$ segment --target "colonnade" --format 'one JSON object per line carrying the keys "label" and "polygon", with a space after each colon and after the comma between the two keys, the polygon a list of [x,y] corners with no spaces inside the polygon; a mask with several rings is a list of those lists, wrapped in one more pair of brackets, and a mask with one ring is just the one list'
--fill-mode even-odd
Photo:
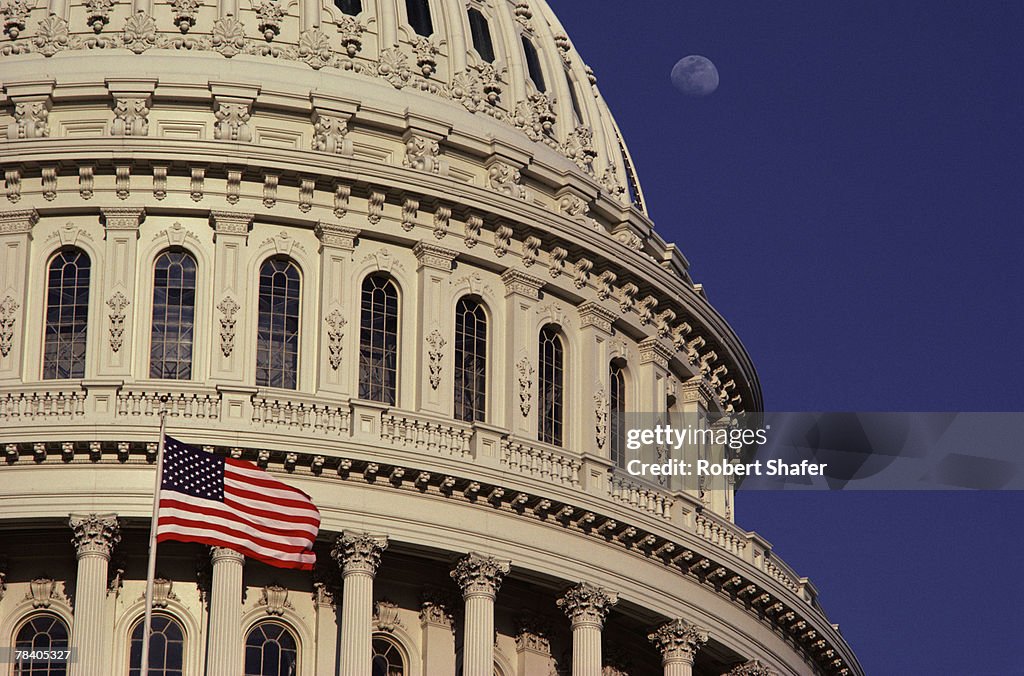
{"label": "colonnade", "polygon": [[[70,667],[69,676],[91,676],[103,673],[111,657],[105,654],[105,626],[103,621],[108,580],[107,570],[113,548],[121,541],[120,526],[116,514],[91,514],[70,516],[78,564],[72,644],[80,659]],[[338,536],[331,554],[341,570],[343,586],[337,676],[364,676],[372,672],[372,659],[374,579],[388,541],[386,537],[363,532],[346,531]],[[496,598],[512,562],[472,551],[458,560],[449,574],[461,589],[465,616],[462,658],[462,676],[494,676],[494,615]],[[243,657],[242,608],[244,556],[227,548],[211,547],[210,636],[206,665],[207,676],[236,676]],[[572,624],[572,676],[602,676],[601,635],[606,617],[617,601],[617,593],[583,581],[567,590],[556,602]],[[661,653],[665,676],[691,676],[696,652],[708,639],[708,633],[680,618],[664,624],[647,637]],[[450,611],[437,604],[424,603],[423,625],[444,625],[443,614]],[[437,669],[441,664],[423,666]]]}

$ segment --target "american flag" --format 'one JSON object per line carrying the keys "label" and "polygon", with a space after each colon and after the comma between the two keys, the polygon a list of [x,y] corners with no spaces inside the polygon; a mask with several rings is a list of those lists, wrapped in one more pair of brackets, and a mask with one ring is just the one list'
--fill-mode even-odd
{"label": "american flag", "polygon": [[172,540],[201,543],[233,549],[249,557],[277,567],[310,570],[316,558],[312,548],[320,523],[319,511],[306,494],[279,481],[249,462],[217,456],[166,436],[164,452],[157,532],[157,541]]}

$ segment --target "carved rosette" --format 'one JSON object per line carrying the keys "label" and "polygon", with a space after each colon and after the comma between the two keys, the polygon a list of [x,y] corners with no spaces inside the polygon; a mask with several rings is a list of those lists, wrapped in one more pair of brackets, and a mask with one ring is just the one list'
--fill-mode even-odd
{"label": "carved rosette", "polygon": [[742,664],[738,665],[722,676],[777,676],[777,672],[762,663],[758,660],[754,659]]}
{"label": "carved rosette", "polygon": [[510,562],[500,560],[492,556],[486,556],[476,553],[470,553],[458,561],[455,568],[450,574],[462,590],[464,598],[468,598],[472,596],[484,596],[493,600],[497,594],[505,575],[510,571]]}
{"label": "carved rosette", "polygon": [[708,632],[693,625],[680,618],[663,625],[648,635],[648,640],[655,644],[662,656],[663,664],[679,663],[680,662],[692,665],[697,651],[708,641]]}
{"label": "carved rosette", "polygon": [[341,366],[342,358],[344,328],[347,323],[347,321],[338,309],[334,309],[324,320],[327,325],[328,345],[329,351],[328,358],[331,368],[336,371]]}
{"label": "carved rosette", "polygon": [[109,319],[110,323],[110,346],[112,351],[118,352],[123,345],[124,322],[126,315],[125,311],[130,302],[124,294],[118,291],[107,301],[107,305],[110,309]]}
{"label": "carved rosette", "polygon": [[230,357],[234,349],[235,327],[236,321],[233,317],[241,307],[229,296],[226,296],[216,308],[221,312],[220,325],[221,351],[224,357]]}
{"label": "carved rosette", "polygon": [[375,536],[365,532],[361,533],[345,531],[337,539],[331,554],[342,570],[344,576],[355,574],[374,576],[379,565],[381,555],[388,545],[387,538],[382,536]]}
{"label": "carved rosette", "polygon": [[572,622],[573,629],[583,626],[591,626],[601,628],[611,608],[618,600],[617,594],[587,582],[583,582],[568,590],[556,603],[566,614]]}
{"label": "carved rosette", "polygon": [[429,380],[431,386],[434,390],[438,389],[441,380],[442,360],[444,355],[443,348],[447,344],[439,329],[435,329],[427,336],[426,341],[428,346],[429,370],[430,373]]}
{"label": "carved rosette", "polygon": [[98,556],[109,560],[112,551],[121,540],[120,525],[115,514],[90,514],[86,515],[71,515],[69,524],[73,531],[72,543],[75,547],[78,560],[87,556]]}
{"label": "carved rosette", "polygon": [[0,303],[0,356],[7,357],[12,349],[15,323],[17,318],[17,311],[20,306],[12,296],[8,295]]}

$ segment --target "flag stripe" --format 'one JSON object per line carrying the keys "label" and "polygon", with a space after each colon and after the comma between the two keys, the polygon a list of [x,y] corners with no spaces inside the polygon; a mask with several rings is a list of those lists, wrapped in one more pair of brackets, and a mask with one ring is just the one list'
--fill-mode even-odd
{"label": "flag stripe", "polygon": [[157,539],[201,543],[233,549],[253,559],[284,568],[312,569],[315,558],[312,548],[320,525],[320,513],[306,493],[283,483],[253,464],[208,453],[166,436],[163,480],[159,494],[159,511],[157,523]]}

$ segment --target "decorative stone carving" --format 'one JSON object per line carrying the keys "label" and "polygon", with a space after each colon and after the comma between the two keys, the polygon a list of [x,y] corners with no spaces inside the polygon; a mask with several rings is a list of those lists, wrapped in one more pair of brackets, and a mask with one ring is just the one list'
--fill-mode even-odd
{"label": "decorative stone carving", "polygon": [[114,119],[111,125],[111,136],[147,136],[149,128],[148,116],[150,112],[150,96],[133,97],[129,96],[125,97],[117,96],[114,103]]}
{"label": "decorative stone carving", "polygon": [[526,188],[521,185],[521,174],[518,169],[504,162],[495,161],[488,167],[488,183],[491,189],[508,196],[519,199],[526,199],[527,195]]}
{"label": "decorative stone carving", "polygon": [[311,178],[301,178],[300,183],[299,200],[298,207],[301,212],[309,212],[312,208],[314,193],[316,185],[315,179]]}
{"label": "decorative stone carving", "polygon": [[182,34],[186,34],[195,25],[201,0],[168,0],[172,10],[173,20],[174,24]]}
{"label": "decorative stone carving", "polygon": [[593,131],[589,126],[581,125],[571,131],[561,148],[563,153],[578,166],[589,174],[594,175],[593,163],[597,156],[593,143]]}
{"label": "decorative stone carving", "polygon": [[14,329],[17,317],[17,311],[20,306],[12,296],[8,295],[0,302],[0,356],[7,357],[10,353],[13,343]]}
{"label": "decorative stone carving", "polygon": [[217,97],[215,101],[215,115],[216,119],[214,133],[215,140],[221,140],[239,142],[248,142],[252,140],[252,131],[249,123],[251,116],[251,108],[252,102],[234,99],[224,99]]}
{"label": "decorative stone carving", "polygon": [[198,202],[202,200],[204,195],[205,168],[191,168],[190,175],[190,196],[192,200]]}
{"label": "decorative stone carving", "polygon": [[3,18],[3,32],[10,37],[11,40],[16,40],[19,36],[21,32],[25,30],[27,18],[32,7],[27,0],[5,0],[0,6],[0,14]]}
{"label": "decorative stone carving", "polygon": [[658,337],[663,338],[668,337],[671,331],[671,325],[676,317],[676,313],[672,309],[667,309],[655,315],[654,322]]}
{"label": "decorative stone carving", "polygon": [[521,412],[524,417],[528,417],[531,407],[531,403],[534,369],[528,358],[524,355],[516,364],[517,373],[519,388],[520,408]]}
{"label": "decorative stone carving", "polygon": [[472,214],[465,219],[465,235],[464,242],[467,247],[473,247],[478,243],[483,224],[483,220],[479,215]]}
{"label": "decorative stone carving", "polygon": [[563,214],[572,218],[586,218],[589,213],[589,202],[578,196],[570,193],[562,196],[558,203],[559,211]]}
{"label": "decorative stone carving", "polygon": [[595,440],[598,448],[604,448],[608,434],[608,426],[609,404],[608,397],[603,388],[595,391],[593,398],[596,422],[595,427]]}
{"label": "decorative stone carving", "polygon": [[101,32],[105,26],[109,23],[111,10],[115,0],[86,0],[85,4],[86,14],[86,22],[93,30],[97,34]]}
{"label": "decorative stone carving", "polygon": [[361,573],[373,576],[378,568],[382,552],[387,548],[388,544],[386,537],[374,536],[368,533],[357,533],[345,530],[342,535],[338,536],[331,554],[346,576],[352,573]]}
{"label": "decorative stone carving", "polygon": [[7,199],[12,203],[17,203],[21,197],[21,174],[20,169],[15,168],[13,169],[6,169],[4,173],[5,183],[5,191]]}
{"label": "decorative stone carving", "polygon": [[38,52],[46,56],[50,56],[71,46],[71,39],[68,25],[65,19],[54,14],[49,14],[40,21],[32,42]]}
{"label": "decorative stone carving", "polygon": [[672,328],[670,333],[673,346],[677,351],[681,351],[685,349],[687,336],[691,333],[692,327],[686,322],[682,322]]}
{"label": "decorative stone carving", "polygon": [[153,195],[158,200],[163,200],[166,196],[167,176],[168,170],[168,166],[153,166]]}
{"label": "decorative stone carving", "polygon": [[315,228],[315,233],[323,245],[349,250],[353,249],[355,245],[355,240],[358,236],[360,232],[358,229],[345,227],[337,224],[324,221],[320,221]]}
{"label": "decorative stone carving", "polygon": [[277,0],[264,0],[258,5],[254,5],[258,20],[258,29],[263,35],[267,42],[271,42],[275,37],[279,35],[282,21],[285,13],[284,9]]}
{"label": "decorative stone carving", "polygon": [[436,589],[429,589],[422,594],[421,601],[421,608],[419,616],[422,625],[435,625],[453,629],[455,622],[452,610],[455,606],[455,600],[446,592]]}
{"label": "decorative stone carving", "polygon": [[418,68],[423,77],[429,78],[436,70],[436,60],[438,52],[438,48],[429,37],[417,36],[413,42],[412,47],[416,62]]}
{"label": "decorative stone carving", "polygon": [[246,51],[246,39],[244,26],[233,14],[218,18],[213,24],[211,36],[211,45],[214,50],[229,58]]}
{"label": "decorative stone carving", "polygon": [[130,303],[127,297],[118,290],[106,303],[110,310],[109,319],[110,345],[112,352],[118,352],[123,344],[124,322],[126,314],[125,310]]}
{"label": "decorative stone carving", "polygon": [[440,153],[439,144],[436,140],[417,135],[409,135],[406,140],[406,153],[403,165],[418,170],[433,173],[439,173],[440,162],[438,158]]}
{"label": "decorative stone carving", "polygon": [[550,639],[552,632],[551,622],[544,618],[530,615],[517,618],[516,622],[517,626],[515,638],[518,651],[530,651],[544,655],[551,656]]}
{"label": "decorative stone carving", "polygon": [[592,261],[585,258],[581,258],[576,263],[574,267],[574,286],[578,289],[582,289],[586,286],[589,279],[589,275],[594,265]]}
{"label": "decorative stone carving", "polygon": [[514,232],[512,228],[506,225],[499,225],[495,231],[495,238],[494,251],[496,256],[502,257],[508,252]]}
{"label": "decorative stone carving", "polygon": [[226,200],[231,204],[237,204],[240,198],[240,192],[242,176],[242,172],[238,170],[229,170],[227,171],[226,190]]}
{"label": "decorative stone carving", "polygon": [[371,191],[368,197],[368,213],[367,218],[371,223],[375,224],[379,223],[382,217],[386,197],[385,193],[378,191]]}
{"label": "decorative stone carving", "polygon": [[528,30],[532,30],[531,21],[533,14],[528,2],[521,0],[515,3],[514,12],[515,18],[522,26]]}
{"label": "decorative stone carving", "polygon": [[352,155],[352,142],[346,138],[348,130],[347,119],[339,115],[319,110],[314,110],[312,120],[314,127],[312,150],[333,154]]}
{"label": "decorative stone carving", "polygon": [[559,276],[564,271],[565,263],[568,253],[566,249],[562,247],[553,247],[550,253],[549,275],[554,278]]}
{"label": "decorative stone carving", "polygon": [[429,370],[429,381],[431,386],[434,390],[438,389],[441,380],[442,360],[444,355],[443,348],[447,343],[440,331],[436,328],[427,336],[426,341],[428,346]]}
{"label": "decorative stone carving", "polygon": [[314,28],[300,33],[296,49],[296,57],[311,66],[315,71],[331,64],[334,59],[334,53],[328,36],[318,29]]}
{"label": "decorative stone carving", "polygon": [[327,325],[328,345],[329,350],[328,361],[332,369],[337,371],[340,366],[342,359],[344,328],[347,323],[346,319],[338,309],[334,309],[324,320]]}
{"label": "decorative stone carving", "polygon": [[634,251],[641,251],[643,247],[643,243],[640,237],[629,228],[623,228],[614,233],[614,238],[626,247]]}
{"label": "decorative stone carving", "polygon": [[42,138],[50,136],[48,119],[51,103],[49,98],[40,100],[14,101],[14,121],[8,128],[8,140],[21,139]]}
{"label": "decorative stone carving", "polygon": [[597,292],[599,300],[606,300],[611,297],[614,287],[613,285],[617,278],[616,274],[610,271],[604,271],[597,277]]}
{"label": "decorative stone carving", "polygon": [[351,192],[351,186],[345,183],[338,182],[335,184],[334,201],[334,213],[337,218],[341,218],[347,213]]}
{"label": "decorative stone carving", "polygon": [[654,309],[658,304],[658,299],[649,295],[637,302],[635,308],[641,324],[646,325],[652,322],[654,315]]}
{"label": "decorative stone carving", "polygon": [[402,210],[402,219],[401,226],[407,231],[412,230],[415,226],[415,220],[418,213],[419,201],[412,198],[407,198],[403,201]]}
{"label": "decorative stone carving", "polygon": [[230,296],[226,296],[216,308],[221,312],[220,326],[221,351],[224,357],[230,357],[234,349],[235,327],[236,322],[234,316],[240,307]]}
{"label": "decorative stone carving", "polygon": [[754,659],[734,667],[722,676],[777,676],[777,672],[762,663],[758,660]]}
{"label": "decorative stone carving", "polygon": [[520,101],[517,105],[512,120],[513,125],[523,130],[532,140],[539,141],[557,147],[557,143],[551,135],[557,117],[552,100],[544,93],[533,93],[524,101]]}
{"label": "decorative stone carving", "polygon": [[534,236],[527,236],[523,243],[523,258],[522,262],[524,266],[529,267],[537,262],[539,251],[542,241],[538,238]]}
{"label": "decorative stone carving", "polygon": [[395,87],[399,89],[409,84],[412,74],[408,64],[408,57],[399,47],[389,47],[381,50],[376,73]]}
{"label": "decorative stone carving", "polygon": [[135,53],[140,54],[156,46],[158,33],[155,22],[152,17],[141,11],[127,17],[123,35],[124,46]]}
{"label": "decorative stone carving", "polygon": [[355,57],[362,47],[362,35],[365,29],[355,17],[345,15],[337,22],[336,27],[340,37],[341,44],[349,57]]}
{"label": "decorative stone carving", "polygon": [[79,192],[81,198],[87,200],[92,198],[94,194],[94,167],[90,165],[79,165]]}
{"label": "decorative stone carving", "polygon": [[486,556],[471,552],[457,562],[454,570],[450,573],[452,578],[460,587],[465,597],[480,595],[495,598],[505,575],[510,571],[510,562],[500,560],[492,556]]}
{"label": "decorative stone carving", "polygon": [[[115,165],[115,194],[119,199],[124,200],[130,196],[130,165]],[[195,199],[194,193],[193,198]]]}
{"label": "decorative stone carving", "polygon": [[434,222],[433,233],[436,239],[442,239],[447,235],[448,231],[451,214],[451,209],[447,207],[438,207],[435,212],[434,217]]}
{"label": "decorative stone carving", "polygon": [[60,599],[60,595],[56,589],[56,583],[52,578],[41,576],[31,580],[29,584],[29,589],[25,599],[27,600],[31,599],[33,609],[49,608],[53,599]]}
{"label": "decorative stone carving", "polygon": [[89,555],[97,555],[109,560],[111,552],[121,539],[119,522],[115,514],[90,514],[86,515],[71,515],[69,524],[73,531],[72,541],[75,547],[78,558]]}
{"label": "decorative stone carving", "polygon": [[618,198],[625,193],[625,188],[617,175],[617,171],[614,165],[608,165],[602,175],[600,181],[601,184],[608,193],[614,197]]}
{"label": "decorative stone carving", "polygon": [[620,299],[619,301],[620,311],[624,314],[633,309],[635,302],[635,297],[639,290],[637,286],[630,282],[628,282],[619,288],[619,293]]}
{"label": "decorative stone carving", "polygon": [[587,582],[583,582],[568,590],[556,603],[571,620],[574,628],[581,625],[587,625],[601,627],[610,609],[618,600],[617,594]]}
{"label": "decorative stone carving", "polygon": [[391,632],[401,626],[400,614],[397,603],[384,599],[374,602],[372,624],[378,631]]}
{"label": "decorative stone carving", "polygon": [[680,618],[663,625],[648,635],[648,640],[655,644],[662,656],[663,664],[682,662],[692,665],[697,651],[708,641],[708,632],[693,625]]}
{"label": "decorative stone carving", "polygon": [[263,587],[261,591],[261,597],[257,603],[258,606],[264,607],[269,615],[282,616],[286,609],[293,609],[293,605],[288,600],[288,589],[279,585],[274,584]]}
{"label": "decorative stone carving", "polygon": [[48,201],[52,201],[56,198],[57,190],[57,167],[53,166],[41,167],[41,185],[44,199]]}

